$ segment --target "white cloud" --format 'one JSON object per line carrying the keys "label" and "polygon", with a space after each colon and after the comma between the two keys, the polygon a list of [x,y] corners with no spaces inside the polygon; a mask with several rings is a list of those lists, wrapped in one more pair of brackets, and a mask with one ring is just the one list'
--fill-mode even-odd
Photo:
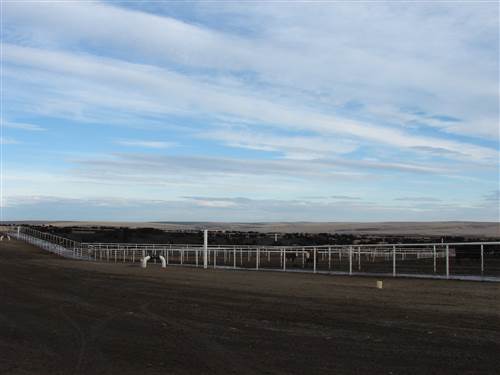
{"label": "white cloud", "polygon": [[393,221],[395,216],[400,220],[412,221],[471,220],[495,221],[499,213],[490,207],[486,210],[478,204],[469,205],[440,203],[425,206],[389,205],[364,201],[316,202],[305,200],[228,198],[220,197],[187,197],[181,200],[127,199],[118,199],[105,196],[85,199],[71,199],[54,196],[18,196],[7,196],[8,203],[5,208],[6,220],[73,220],[77,218],[81,220],[148,221],[224,221],[255,222],[286,221],[357,221],[359,217],[363,217],[365,222],[378,220]]}
{"label": "white cloud", "polygon": [[[243,176],[252,175],[263,176],[268,175],[297,177],[306,178],[310,175],[322,180],[335,179],[339,177],[347,178],[366,177],[384,170],[405,173],[439,174],[446,171],[451,172],[447,168],[438,166],[430,167],[417,164],[393,163],[366,161],[356,161],[341,159],[292,160],[282,159],[268,160],[240,159],[204,156],[186,156],[127,154],[122,153],[105,158],[72,159],[72,162],[82,174],[102,173],[103,177],[117,175],[128,176],[154,174],[158,176],[179,175],[179,173],[215,176],[234,176],[239,179]],[[358,169],[363,173],[356,173],[353,169]]]}
{"label": "white cloud", "polygon": [[[9,63],[27,67],[30,73],[22,76],[30,83],[35,82],[48,86],[46,93],[56,96],[28,100],[39,102],[38,106],[50,111],[51,115],[63,115],[72,107],[71,102],[77,105],[74,116],[78,117],[80,112],[93,111],[98,108],[114,111],[118,110],[141,114],[168,114],[234,116],[254,122],[255,126],[276,127],[288,130],[313,132],[322,135],[355,137],[370,142],[418,151],[430,147],[447,151],[461,159],[498,161],[498,151],[481,146],[434,137],[410,134],[398,129],[370,124],[326,114],[322,112],[265,99],[264,92],[258,99],[257,92],[239,92],[229,88],[206,83],[160,68],[86,56],[81,56],[58,52],[52,52],[5,44],[4,49],[4,60]],[[8,77],[11,71],[7,66],[4,71]],[[16,74],[16,69],[11,70]]]}
{"label": "white cloud", "polygon": [[[105,156],[88,156],[60,157],[59,170],[52,171],[32,165],[11,161],[5,171],[5,179],[6,195],[55,195],[68,198],[104,196],[112,189],[117,198],[160,199],[208,194],[214,197],[221,194],[230,195],[242,195],[252,198],[273,198],[290,199],[294,197],[318,195],[344,195],[345,189],[358,195],[378,184],[393,180],[395,175],[401,176],[400,188],[406,181],[411,182],[404,176],[419,175],[432,179],[444,170],[437,168],[430,169],[418,165],[390,164],[370,161],[330,160],[291,160],[287,159],[267,160],[238,159],[221,157],[141,154],[118,154]],[[36,193],[32,190],[36,185]]]}
{"label": "white cloud", "polygon": [[124,146],[126,146],[144,148],[162,149],[169,148],[176,146],[174,142],[155,141],[147,140],[129,140],[123,139],[121,140],[116,140],[115,143]]}
{"label": "white cloud", "polygon": [[497,204],[500,212],[500,190],[494,190],[484,195],[483,196],[484,201],[485,201],[488,203]]}
{"label": "white cloud", "polygon": [[423,202],[427,203],[432,202],[439,202],[442,200],[437,198],[431,197],[422,197],[418,196],[420,197],[399,197],[394,199],[394,200],[399,201],[404,201],[413,203],[416,202]]}
{"label": "white cloud", "polygon": [[[36,6],[13,2],[6,4],[6,21],[15,25],[7,29],[18,39],[47,48],[91,46],[100,52],[135,61],[186,66],[201,71],[209,69],[220,74],[250,73],[255,75],[254,82],[265,85],[268,90],[276,89],[284,96],[299,97],[315,104],[323,102],[329,107],[355,99],[373,108],[385,105],[395,118],[402,114],[401,107],[416,106],[431,114],[444,112],[463,119],[459,124],[438,124],[447,131],[486,137],[498,135],[498,81],[496,60],[498,55],[498,15],[494,4],[469,4],[435,7],[424,4],[397,6],[382,4],[292,4],[268,4],[264,7],[254,4],[219,4],[215,7],[196,4],[200,22],[191,24],[175,19],[98,3],[55,3]],[[247,22],[252,33],[235,35],[226,29],[214,30],[202,25],[202,21],[222,19],[228,14],[243,23]],[[254,85],[245,80],[245,86]]]}
{"label": "white cloud", "polygon": [[21,122],[17,122],[5,121],[6,120],[2,121],[2,126],[6,128],[16,129],[17,130],[34,131],[38,132],[39,131],[45,131],[46,129],[38,125],[34,124],[27,123]]}
{"label": "white cloud", "polygon": [[[175,18],[170,4],[154,4],[159,16],[99,2],[59,2],[42,4],[4,3],[3,70],[5,117],[20,121],[4,122],[9,129],[40,131],[42,127],[20,119],[57,120],[57,124],[80,122],[87,135],[97,126],[126,125],[104,141],[108,155],[90,154],[96,150],[63,150],[70,159],[49,167],[45,158],[16,165],[16,159],[28,160],[29,155],[10,155],[5,187],[9,196],[51,197],[54,207],[70,206],[83,215],[89,215],[86,204],[108,209],[100,214],[119,217],[119,205],[146,216],[147,209],[160,217],[166,209],[179,218],[215,217],[269,219],[340,218],[416,218],[406,211],[430,218],[489,218],[495,207],[473,197],[498,186],[498,15],[496,4],[368,4],[316,3],[216,4],[195,3],[187,12],[190,23]],[[121,146],[164,150],[176,144],[169,139],[182,140],[184,156],[115,153]],[[81,130],[70,128],[53,138],[49,128],[36,136],[47,141],[36,153],[45,155]],[[41,198],[25,205],[25,216],[35,208],[47,213],[47,203]],[[119,200],[103,199],[111,187]],[[149,132],[175,122],[176,129]],[[313,203],[299,196],[328,197]],[[374,196],[377,204],[364,200]]]}
{"label": "white cloud", "polygon": [[230,127],[222,127],[221,129],[199,134],[200,137],[218,141],[232,147],[236,147],[257,150],[283,152],[286,158],[306,160],[328,157],[334,155],[349,153],[355,151],[358,147],[356,142],[345,139],[340,139],[332,137],[306,136],[301,136],[277,135],[267,132],[258,132],[245,129]]}
{"label": "white cloud", "polygon": [[7,137],[1,137],[0,140],[0,144],[5,145],[7,145],[18,144],[19,142],[13,138]]}
{"label": "white cloud", "polygon": [[192,201],[195,205],[203,207],[224,208],[230,208],[238,206],[238,205],[235,201],[230,199],[216,198],[208,198],[193,197],[191,198],[186,198]]}

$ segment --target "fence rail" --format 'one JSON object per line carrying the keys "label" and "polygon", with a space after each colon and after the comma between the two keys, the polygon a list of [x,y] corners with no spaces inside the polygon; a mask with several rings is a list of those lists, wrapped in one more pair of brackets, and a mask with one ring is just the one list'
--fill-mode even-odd
{"label": "fence rail", "polygon": [[16,232],[11,233],[12,236],[25,241],[62,256],[83,260],[120,263],[136,263],[148,255],[157,261],[158,256],[163,256],[169,266],[180,266],[243,269],[355,275],[385,275],[391,276],[500,281],[500,242],[474,242],[350,245],[294,246],[267,246],[188,244],[142,244],[120,243],[82,243],[59,236],[43,232],[27,227],[18,227]]}

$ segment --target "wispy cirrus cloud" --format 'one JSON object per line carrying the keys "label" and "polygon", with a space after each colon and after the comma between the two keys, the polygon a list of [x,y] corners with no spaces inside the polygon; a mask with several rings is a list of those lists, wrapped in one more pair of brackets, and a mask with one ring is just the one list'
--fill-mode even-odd
{"label": "wispy cirrus cloud", "polygon": [[442,200],[437,198],[431,197],[424,197],[420,196],[422,197],[400,197],[393,199],[396,201],[415,202],[441,202]]}
{"label": "wispy cirrus cloud", "polygon": [[[208,114],[216,119],[220,115],[230,115],[249,120],[262,126],[295,131],[307,131],[322,135],[355,137],[372,143],[419,151],[428,148],[441,149],[460,159],[484,160],[492,161],[498,159],[498,151],[492,148],[450,140],[444,138],[410,134],[398,129],[357,121],[289,105],[284,103],[275,103],[258,97],[256,92],[246,93],[225,87],[198,81],[168,70],[151,66],[120,62],[112,59],[93,58],[58,52],[52,52],[5,44],[4,49],[4,61],[41,73],[24,75],[30,84],[34,82],[42,82],[52,87],[47,91],[48,97],[40,100],[39,107],[47,109],[52,116],[64,115],[73,105],[62,105],[67,101],[78,104],[75,109],[77,113],[84,112],[89,108],[101,107],[110,110],[121,108],[136,114],[153,115],[182,114],[194,109],[198,115]],[[17,68],[7,66],[4,70],[8,78],[12,74],[18,77]],[[50,93],[56,93],[55,103],[59,102],[61,106],[51,107],[54,100],[50,98]],[[132,89],[140,87],[139,95]],[[60,73],[71,74],[62,78]],[[43,103],[48,100],[47,108]],[[174,97],[170,92],[177,92]]]}
{"label": "wispy cirrus cloud", "polygon": [[198,135],[199,137],[216,141],[231,147],[278,152],[283,154],[286,158],[293,159],[315,159],[353,152],[359,147],[356,141],[345,139],[338,139],[334,137],[306,136],[278,134],[267,132],[258,132],[245,129],[230,127],[223,127],[223,128]]}
{"label": "wispy cirrus cloud", "polygon": [[142,140],[124,139],[119,140],[115,140],[114,143],[122,146],[135,147],[143,148],[162,149],[170,148],[176,145],[174,142],[170,142],[150,140]]}
{"label": "wispy cirrus cloud", "polygon": [[[155,7],[155,14],[139,7],[129,9],[99,2],[74,4],[55,3],[40,7],[29,7],[21,3],[6,3],[6,21],[16,26],[7,31],[31,44],[63,49],[92,43],[100,54],[112,47],[107,54],[133,61],[154,61],[166,65],[186,66],[196,71],[214,70],[233,78],[235,73],[253,73],[258,83],[287,94],[307,93],[309,100],[325,101],[329,104],[343,104],[357,97],[369,109],[384,106],[390,114],[400,116],[408,112],[400,109],[414,106],[434,115],[445,112],[448,117],[460,118],[460,122],[433,122],[433,116],[418,116],[430,125],[452,132],[485,136],[497,135],[496,119],[499,113],[496,108],[497,86],[491,79],[497,69],[494,57],[498,55],[498,17],[490,10],[494,5],[482,3],[475,6],[449,6],[442,4],[437,8],[421,5],[413,7],[393,7],[380,4],[341,4],[317,6],[266,4],[265,11],[257,4],[234,5],[221,3],[217,8],[194,3],[196,24],[172,16],[168,7]],[[214,28],[214,18],[223,22],[235,17],[252,32],[241,33],[239,27]],[[238,85],[247,88],[254,86],[249,80],[234,79]]]}
{"label": "wispy cirrus cloud", "polygon": [[485,212],[483,207],[476,205],[444,204],[410,207],[403,205],[388,205],[370,202],[317,202],[305,200],[267,199],[252,199],[225,197],[187,197],[177,200],[145,199],[120,199],[105,196],[90,198],[63,198],[51,196],[11,196],[6,202],[6,208],[15,209],[16,214],[12,215],[11,220],[46,220],[47,216],[42,215],[45,210],[56,214],[48,219],[65,220],[81,220],[98,221],[102,220],[123,221],[125,211],[127,221],[157,221],[165,217],[163,212],[168,212],[179,221],[213,221],[215,216],[221,221],[258,222],[283,221],[357,221],[357,217],[364,217],[366,221],[383,220],[392,222],[395,216],[407,221],[422,221],[422,213],[428,220],[441,221],[463,218],[487,221],[495,220],[495,211],[491,209]]}
{"label": "wispy cirrus cloud", "polygon": [[0,144],[5,145],[12,145],[17,144],[20,142],[15,139],[10,137],[0,137]]}
{"label": "wispy cirrus cloud", "polygon": [[359,197],[354,196],[338,195],[333,195],[329,197],[329,198],[337,200],[346,200],[350,201],[354,200],[354,201],[362,199]]}
{"label": "wispy cirrus cloud", "polygon": [[[435,166],[431,168],[416,164],[373,162],[375,161],[355,161],[339,159],[292,160],[282,159],[268,160],[238,159],[218,157],[196,156],[181,156],[117,153],[111,157],[105,158],[74,159],[72,162],[78,167],[77,171],[84,173],[89,172],[105,171],[106,174],[114,173],[123,175],[134,174],[139,171],[146,173],[150,171],[162,176],[169,172],[176,174],[181,171],[213,175],[233,175],[237,176],[252,175],[277,175],[295,177],[315,176],[320,179],[329,179],[341,176],[345,178],[351,177],[356,178],[363,175],[370,176],[374,170],[379,171],[387,170],[402,173],[409,173],[436,174],[443,173],[444,169]],[[354,173],[353,169],[357,169],[358,173]]]}
{"label": "wispy cirrus cloud", "polygon": [[[100,200],[112,185],[121,201],[103,200],[111,217],[121,210],[130,214],[138,208],[126,200],[155,198],[178,216],[188,207],[194,213],[238,217],[240,208],[249,215],[283,218],[287,216],[352,217],[406,218],[419,214],[431,217],[493,217],[487,200],[477,198],[498,187],[499,148],[498,127],[498,15],[495,4],[430,4],[338,3],[219,3],[217,7],[197,1],[188,8],[174,3],[84,2],[37,4],[9,2],[4,4],[3,63],[5,135],[10,141],[7,195],[52,196],[83,214],[84,201]],[[151,203],[144,203],[153,212],[157,212]],[[39,210],[46,203],[33,203]]]}
{"label": "wispy cirrus cloud", "polygon": [[499,204],[500,204],[500,189],[498,190],[494,190],[488,193],[483,195],[483,199],[487,202],[493,202]]}
{"label": "wispy cirrus cloud", "polygon": [[21,122],[14,122],[2,120],[2,126],[5,128],[20,130],[29,131],[33,131],[37,132],[41,131],[45,131],[46,129],[36,124],[25,123]]}

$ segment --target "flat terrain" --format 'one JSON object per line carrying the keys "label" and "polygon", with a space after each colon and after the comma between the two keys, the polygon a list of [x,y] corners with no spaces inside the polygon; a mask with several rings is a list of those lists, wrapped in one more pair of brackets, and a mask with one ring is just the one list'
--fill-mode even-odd
{"label": "flat terrain", "polygon": [[153,264],[145,270],[131,264],[103,264],[63,259],[14,240],[0,242],[0,374],[190,374],[229,373],[306,374],[496,374],[500,368],[500,283],[399,279],[385,279],[383,290],[374,289],[376,279],[267,272],[208,270],[173,267],[164,270]]}
{"label": "flat terrain", "polygon": [[140,228],[148,227],[166,230],[200,230],[204,229],[215,230],[240,231],[244,232],[253,231],[264,233],[296,233],[300,232],[317,233],[360,234],[369,235],[406,235],[429,236],[459,236],[500,238],[500,222],[473,222],[459,221],[437,222],[369,222],[365,223],[355,222],[279,222],[257,223],[203,222],[102,222],[68,221],[25,221],[20,223],[40,225],[44,224],[63,227],[70,226],[106,226]]}

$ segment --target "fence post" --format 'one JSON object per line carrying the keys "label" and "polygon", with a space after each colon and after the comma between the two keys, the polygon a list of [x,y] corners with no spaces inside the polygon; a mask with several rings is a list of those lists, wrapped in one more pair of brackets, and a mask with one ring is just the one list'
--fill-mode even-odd
{"label": "fence post", "polygon": [[237,258],[236,246],[234,246],[233,249],[233,268],[235,269],[237,265],[236,257]]}
{"label": "fence post", "polygon": [[204,269],[207,269],[208,265],[208,230],[204,230],[204,236],[203,255],[203,259]]}
{"label": "fence post", "polygon": [[361,250],[359,245],[358,247],[358,271],[362,270],[361,269]]}
{"label": "fence post", "polygon": [[330,271],[331,267],[331,247],[328,247],[328,268]]}
{"label": "fence post", "polygon": [[449,246],[447,243],[446,248],[446,278],[449,279]]}
{"label": "fence post", "polygon": [[317,265],[317,259],[316,248],[313,248],[313,273],[316,273]]}
{"label": "fence post", "polygon": [[484,272],[484,246],[485,245],[481,244],[481,251],[480,249],[481,255],[480,253],[481,257],[481,276],[483,276]]}
{"label": "fence post", "polygon": [[393,254],[392,255],[393,265],[393,277],[397,276],[396,275],[396,247],[397,246],[393,245],[393,250],[392,248],[393,252],[392,250]]}
{"label": "fence post", "polygon": [[259,248],[256,248],[256,270],[260,269],[259,268],[260,254]]}
{"label": "fence post", "polygon": [[349,275],[352,275],[352,246],[350,246],[349,249]]}
{"label": "fence post", "polygon": [[436,272],[436,245],[433,245],[433,268],[435,274]]}
{"label": "fence post", "polygon": [[282,250],[283,252],[283,270],[286,271],[286,249],[283,248]]}

